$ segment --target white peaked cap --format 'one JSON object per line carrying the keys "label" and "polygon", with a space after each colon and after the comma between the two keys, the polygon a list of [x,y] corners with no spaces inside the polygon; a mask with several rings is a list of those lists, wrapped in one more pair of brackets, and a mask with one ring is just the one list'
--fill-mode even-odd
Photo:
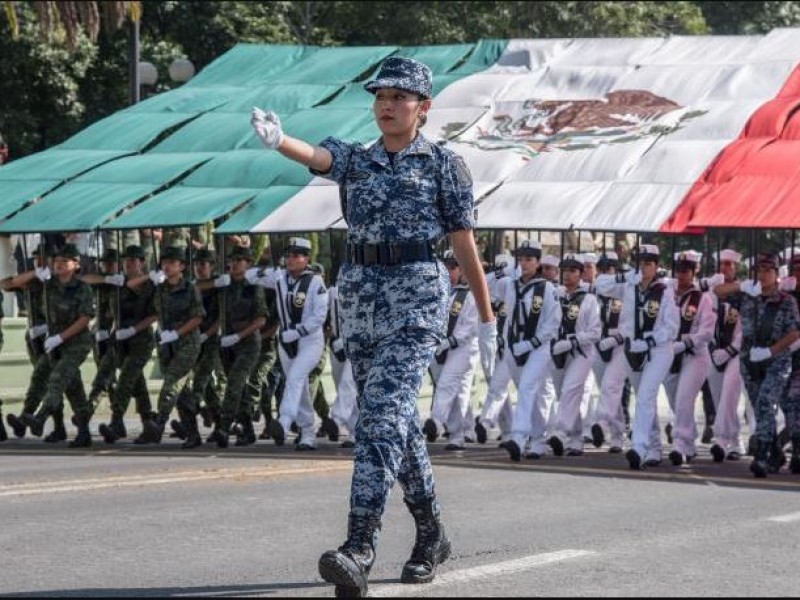
{"label": "white peaked cap", "polygon": [[719,261],[730,261],[736,263],[741,262],[742,258],[741,254],[731,249],[722,249],[719,254]]}
{"label": "white peaked cap", "polygon": [[560,263],[560,259],[556,256],[548,254],[542,257],[540,264],[543,266],[547,266],[558,267]]}

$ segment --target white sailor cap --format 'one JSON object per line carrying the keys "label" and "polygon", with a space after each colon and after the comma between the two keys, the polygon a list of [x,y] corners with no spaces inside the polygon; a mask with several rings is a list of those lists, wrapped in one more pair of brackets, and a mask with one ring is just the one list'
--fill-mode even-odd
{"label": "white sailor cap", "polygon": [[548,254],[541,258],[541,265],[544,266],[558,267],[560,262],[559,258],[556,256]]}
{"label": "white sailor cap", "polygon": [[584,269],[584,262],[581,255],[568,254],[564,256],[559,265],[562,270],[573,268],[583,271]]}
{"label": "white sailor cap", "polygon": [[674,258],[676,265],[676,267],[681,264],[690,264],[696,267],[700,262],[702,258],[702,254],[694,250],[685,250],[675,254]]}
{"label": "white sailor cap", "polygon": [[298,253],[301,254],[310,255],[311,249],[311,242],[309,239],[300,237],[291,237],[288,244],[286,248],[286,252]]}
{"label": "white sailor cap", "polygon": [[653,244],[642,244],[638,246],[637,257],[638,260],[653,260],[658,261],[660,257],[660,252],[658,246]]}
{"label": "white sailor cap", "polygon": [[515,256],[533,256],[537,258],[541,258],[541,245],[540,241],[527,239],[521,241],[515,252]]}
{"label": "white sailor cap", "polygon": [[598,264],[598,255],[594,252],[586,252],[581,254],[576,257],[585,264]]}
{"label": "white sailor cap", "polygon": [[603,254],[598,261],[598,266],[618,266],[619,262],[618,254],[614,251],[609,250],[603,253]]}
{"label": "white sailor cap", "polygon": [[719,261],[730,261],[735,263],[739,263],[742,259],[742,255],[734,250],[726,248],[720,251],[719,256]]}
{"label": "white sailor cap", "polygon": [[515,264],[514,258],[511,254],[507,253],[503,253],[495,255],[494,260],[494,264],[495,268],[500,268]]}

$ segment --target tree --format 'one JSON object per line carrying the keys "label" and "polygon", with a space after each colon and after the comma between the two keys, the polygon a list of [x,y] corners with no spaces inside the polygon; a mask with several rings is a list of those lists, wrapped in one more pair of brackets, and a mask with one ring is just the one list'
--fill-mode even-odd
{"label": "tree", "polygon": [[705,18],[713,33],[730,35],[751,34],[764,34],[777,27],[790,27],[800,25],[800,2],[771,0],[765,1],[740,1],[716,0],[697,2]]}

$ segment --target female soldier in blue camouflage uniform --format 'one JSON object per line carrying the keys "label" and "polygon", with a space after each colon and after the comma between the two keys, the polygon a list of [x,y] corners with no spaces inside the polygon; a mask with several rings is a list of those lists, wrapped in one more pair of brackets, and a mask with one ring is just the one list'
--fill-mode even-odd
{"label": "female soldier in blue camouflage uniform", "polygon": [[369,148],[329,137],[317,147],[284,135],[277,115],[254,109],[252,123],[263,144],[337,182],[346,199],[345,215],[348,225],[347,259],[338,276],[346,354],[352,363],[361,409],[357,430],[347,541],[336,551],[325,552],[318,563],[322,578],[336,585],[336,595],[366,595],[368,575],[373,563],[377,534],[389,491],[397,478],[403,488],[405,501],[415,519],[418,534],[411,558],[404,566],[401,581],[411,583],[432,581],[437,564],[449,556],[450,546],[440,523],[432,471],[417,414],[418,391],[433,351],[444,335],[448,297],[448,273],[434,255],[434,245],[447,234],[477,301],[481,318],[481,355],[490,373],[497,335],[487,288],[473,237],[473,201],[471,177],[462,158],[417,133],[431,105],[432,77],[428,66],[407,58],[393,57],[383,62],[377,78],[364,86],[375,95],[373,110],[382,138]]}

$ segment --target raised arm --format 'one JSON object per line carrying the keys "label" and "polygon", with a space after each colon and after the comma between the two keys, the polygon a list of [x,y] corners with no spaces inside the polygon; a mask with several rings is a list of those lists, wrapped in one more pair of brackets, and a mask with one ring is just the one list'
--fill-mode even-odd
{"label": "raised arm", "polygon": [[302,140],[284,135],[279,117],[273,112],[265,112],[258,108],[253,108],[251,122],[256,134],[265,146],[270,149],[275,149],[288,158],[321,173],[326,173],[331,169],[333,158],[331,152],[320,146],[312,145]]}

